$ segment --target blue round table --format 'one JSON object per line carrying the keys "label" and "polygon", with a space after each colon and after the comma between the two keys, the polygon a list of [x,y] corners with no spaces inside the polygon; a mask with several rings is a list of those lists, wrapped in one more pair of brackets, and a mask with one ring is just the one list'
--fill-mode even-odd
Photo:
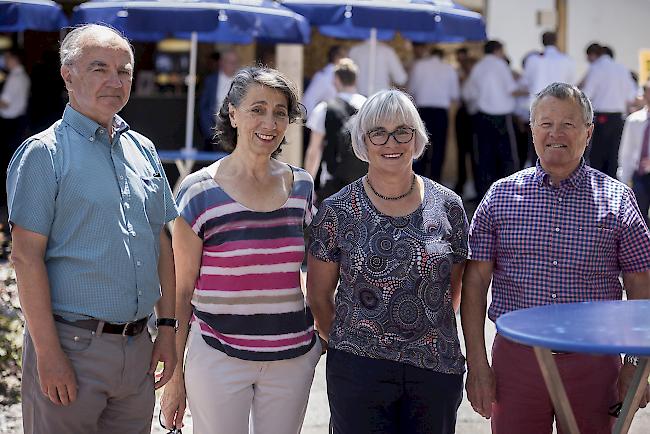
{"label": "blue round table", "polygon": [[509,312],[499,317],[496,322],[497,331],[503,336],[515,342],[533,347],[557,414],[557,420],[568,433],[579,433],[575,419],[567,398],[553,355],[554,351],[587,353],[592,354],[630,354],[640,356],[631,387],[624,401],[621,412],[614,428],[614,433],[627,433],[633,417],[644,392],[650,370],[650,300],[633,300],[629,301],[605,301],[548,305]]}

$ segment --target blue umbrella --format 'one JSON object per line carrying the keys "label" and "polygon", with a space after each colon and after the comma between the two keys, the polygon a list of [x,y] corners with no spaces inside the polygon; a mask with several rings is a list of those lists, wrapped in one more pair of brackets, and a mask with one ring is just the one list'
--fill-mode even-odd
{"label": "blue umbrella", "polygon": [[276,43],[309,43],[310,27],[304,17],[270,0],[145,0],[129,1],[91,0],[76,7],[73,13],[72,22],[76,24],[87,23],[106,23],[121,31],[130,39],[142,41],[155,41],[170,36],[191,39],[190,68],[188,79],[188,100],[187,104],[185,150],[194,151],[192,144],[196,79],[196,57],[198,41],[247,44],[256,39]]}
{"label": "blue umbrella", "polygon": [[62,10],[61,6],[52,1],[46,0],[24,0],[14,1],[0,0],[0,32],[22,32],[28,30],[53,31],[57,31],[68,25],[68,21]]}
{"label": "blue umbrella", "polygon": [[[330,36],[356,38],[364,28],[370,40],[370,56],[373,60],[376,54],[376,42],[381,32],[398,30],[405,38],[415,42],[461,42],[471,40],[486,40],[485,24],[480,14],[468,10],[448,0],[281,0],[282,4],[306,17],[312,25],[318,25],[322,32]],[[368,72],[371,94],[374,81],[374,69],[370,68]],[[369,63],[374,66],[374,60]],[[345,29],[350,29],[348,34]]]}
{"label": "blue umbrella", "polygon": [[481,15],[456,4],[450,0],[281,0],[282,4],[307,18],[312,25],[343,26],[358,28],[385,30],[398,30],[408,39],[412,39],[418,42],[442,42],[476,40],[486,39],[485,26]]}

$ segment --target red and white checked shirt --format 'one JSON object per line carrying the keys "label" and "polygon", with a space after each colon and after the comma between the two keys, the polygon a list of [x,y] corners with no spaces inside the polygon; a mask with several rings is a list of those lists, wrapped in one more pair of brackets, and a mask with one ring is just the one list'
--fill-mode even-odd
{"label": "red and white checked shirt", "polygon": [[494,321],[503,313],[524,308],[548,304],[600,300],[617,300],[622,298],[622,287],[619,277],[621,273],[639,272],[650,269],[650,234],[644,222],[632,191],[625,185],[586,165],[583,161],[576,171],[558,186],[551,185],[550,179],[538,162],[536,167],[523,170],[494,183],[481,202],[472,220],[469,236],[470,260],[493,261],[492,300],[488,313],[489,318]]}

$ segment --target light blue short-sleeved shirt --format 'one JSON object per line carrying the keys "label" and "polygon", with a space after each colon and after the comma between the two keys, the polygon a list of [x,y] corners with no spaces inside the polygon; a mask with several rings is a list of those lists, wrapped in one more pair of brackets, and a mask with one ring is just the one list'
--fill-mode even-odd
{"label": "light blue short-sleeved shirt", "polygon": [[94,318],[119,323],[140,319],[152,313],[154,305],[160,296],[160,284],[158,275],[159,239],[163,225],[178,215],[163,167],[150,140],[134,131],[118,116],[114,117],[114,136],[112,142],[105,128],[78,112],[68,105],[62,119],[45,131],[26,140],[13,156],[8,170],[7,185],[10,223],[48,237],[45,259],[50,285],[53,312],[68,319]]}

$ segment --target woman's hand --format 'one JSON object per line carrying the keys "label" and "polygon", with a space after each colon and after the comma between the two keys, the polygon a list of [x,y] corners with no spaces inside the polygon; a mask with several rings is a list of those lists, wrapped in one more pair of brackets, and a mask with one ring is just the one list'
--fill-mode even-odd
{"label": "woman's hand", "polygon": [[182,428],[183,426],[183,419],[186,407],[186,392],[183,377],[179,378],[175,375],[165,386],[161,398],[161,403],[162,423],[164,423],[165,429]]}

